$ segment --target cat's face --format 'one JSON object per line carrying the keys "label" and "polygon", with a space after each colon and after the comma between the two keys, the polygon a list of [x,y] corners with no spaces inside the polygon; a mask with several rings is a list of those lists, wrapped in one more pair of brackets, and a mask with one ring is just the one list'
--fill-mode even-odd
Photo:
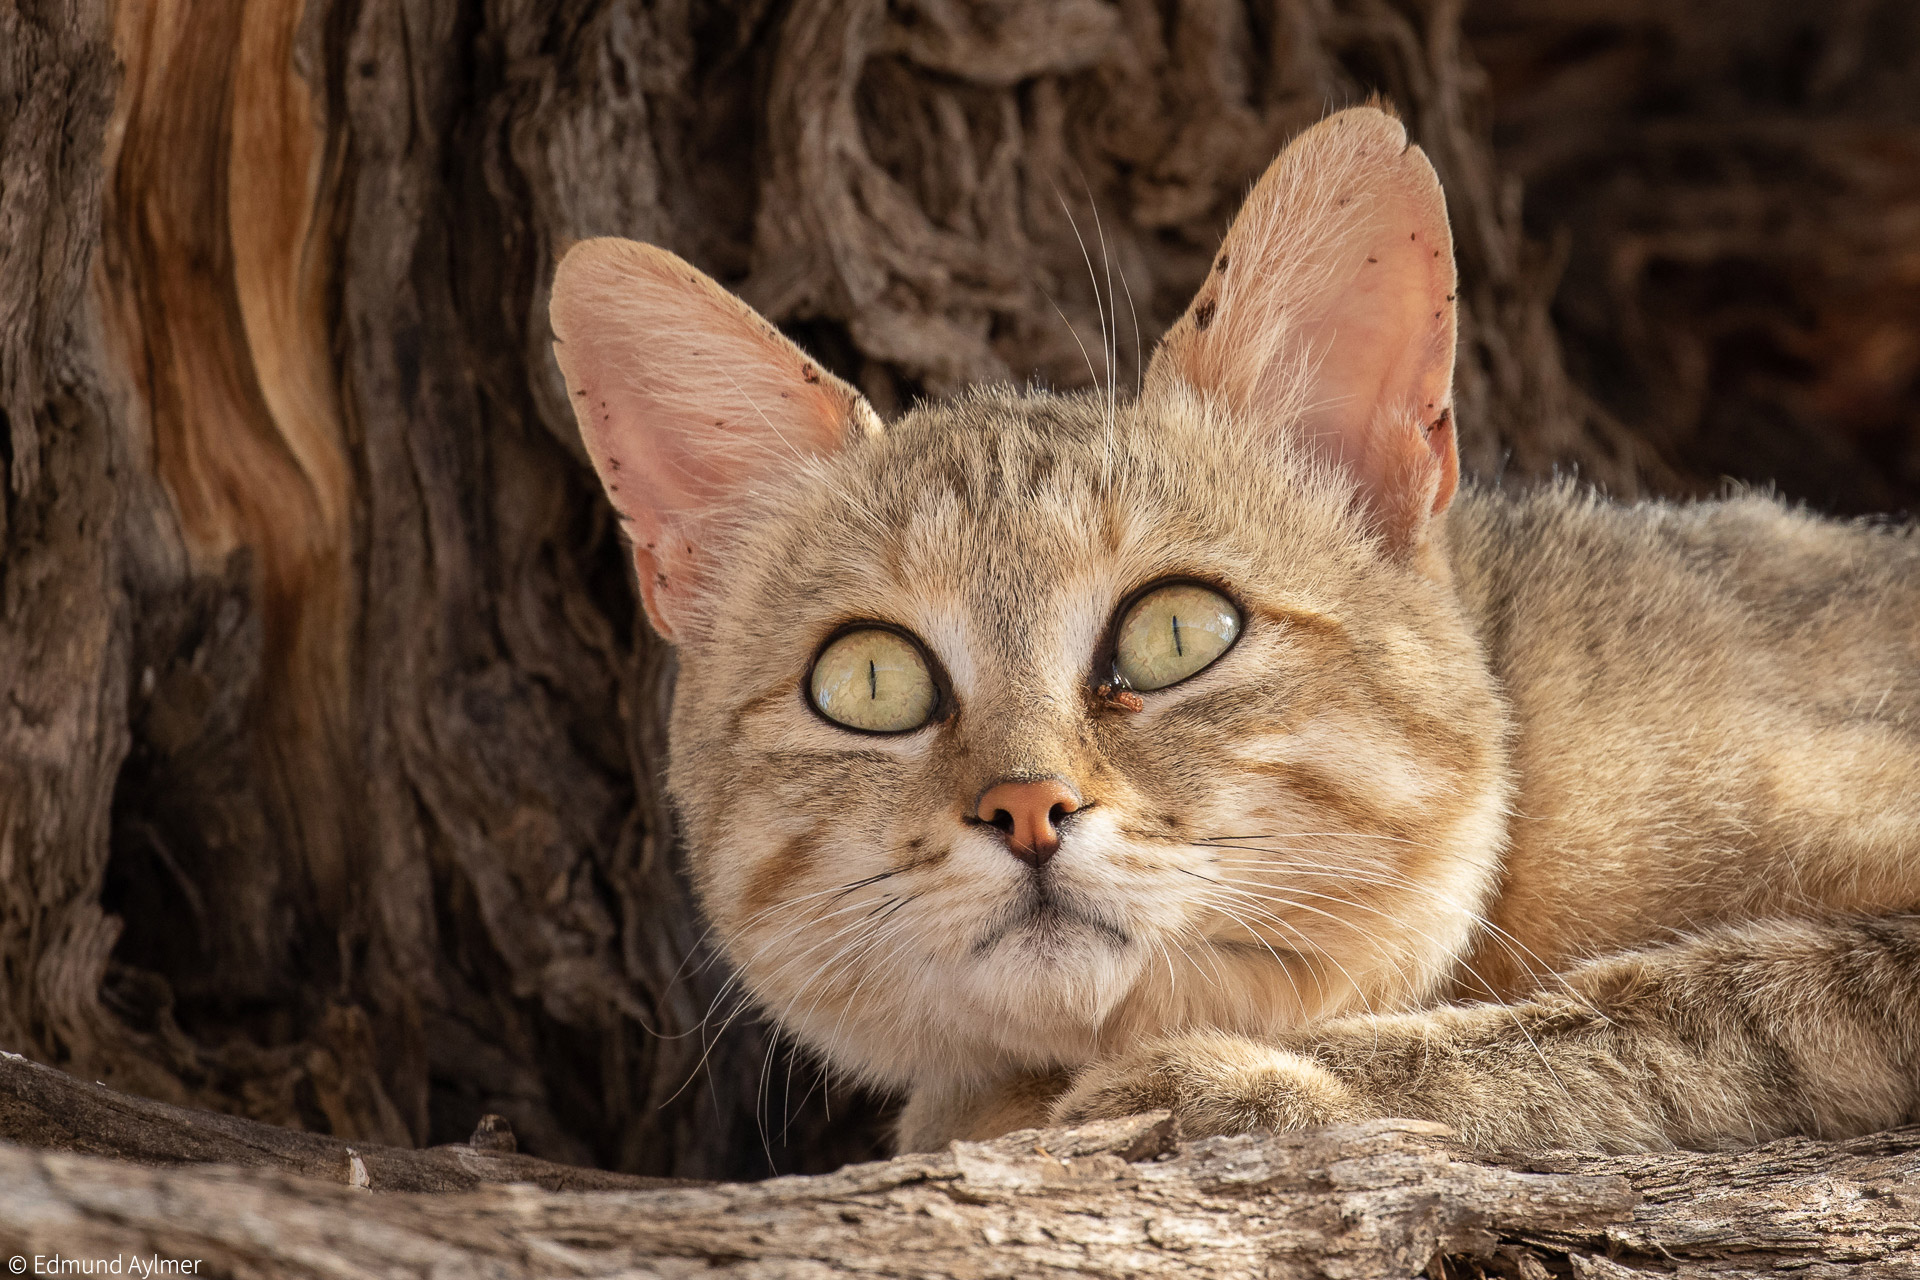
{"label": "cat's face", "polygon": [[861,400],[689,265],[655,248],[599,240],[573,250],[555,282],[556,347],[590,452],[630,535],[649,618],[680,650],[670,776],[702,902],[745,985],[774,1017],[845,1070],[887,1083],[976,1080],[1008,1069],[1071,1065],[1135,1036],[1192,1024],[1259,1031],[1337,1009],[1406,1003],[1427,993],[1472,929],[1501,838],[1501,708],[1448,588],[1440,522],[1457,474],[1450,411],[1454,280],[1443,205],[1430,168],[1394,120],[1365,109],[1332,117],[1294,143],[1254,191],[1194,304],[1157,350],[1140,403],[1002,391],[920,408],[884,431]]}
{"label": "cat's face", "polygon": [[[784,1025],[834,1059],[887,1081],[1081,1061],[1096,1043],[1191,1023],[1266,1029],[1330,1008],[1416,995],[1450,948],[1478,894],[1481,851],[1498,827],[1494,701],[1443,584],[1372,535],[1336,470],[1210,419],[1192,399],[1160,398],[1114,415],[1097,399],[985,394],[919,410],[881,436],[861,441],[757,511],[732,554],[739,571],[700,638],[682,646],[671,776],[704,906],[749,987]],[[1035,866],[981,798],[1010,779],[1062,784],[1056,851]],[[855,724],[837,722],[817,700],[816,660],[846,666],[828,642],[878,626],[885,638],[856,652]],[[1130,697],[1101,692],[1120,665],[1146,686],[1212,654],[1224,634],[1232,643],[1182,680]],[[889,697],[880,668],[924,663],[933,697]],[[1165,634],[1184,606],[1190,614],[1184,645]],[[1215,600],[1235,622],[1202,631]],[[1156,610],[1151,592],[1170,583],[1173,608]]]}

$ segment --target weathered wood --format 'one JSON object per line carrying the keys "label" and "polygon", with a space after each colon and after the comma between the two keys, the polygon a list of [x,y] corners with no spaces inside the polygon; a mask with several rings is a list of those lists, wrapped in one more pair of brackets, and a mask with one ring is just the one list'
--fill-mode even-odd
{"label": "weathered wood", "polygon": [[[125,476],[126,450],[111,428],[112,377],[85,304],[103,198],[99,161],[113,101],[114,73],[104,6],[78,1],[0,6],[0,1046],[46,1049],[57,1042],[80,1069],[97,1073],[143,1063],[98,997],[120,926],[99,899],[110,852],[110,804],[131,739],[124,712],[130,683],[129,543],[144,531],[137,512],[141,485]],[[164,1087],[164,1071],[148,1071],[147,1083]]]}
{"label": "weathered wood", "polygon": [[1600,1157],[1557,1152],[1504,1158],[1459,1151],[1437,1126],[1395,1120],[1322,1132],[1183,1143],[1164,1116],[1020,1135],[808,1177],[752,1184],[677,1184],[564,1166],[510,1153],[511,1135],[495,1120],[465,1143],[418,1151],[357,1144],[129,1097],[10,1055],[0,1059],[0,1200],[0,1250],[79,1257],[137,1253],[209,1260],[234,1273],[412,1275],[436,1265],[440,1275],[665,1274],[702,1267],[738,1275],[1397,1275],[1606,1276],[1679,1269],[1690,1275],[1920,1276],[1920,1128],[1833,1144],[1794,1139],[1749,1151]]}
{"label": "weathered wood", "polygon": [[1517,1168],[1578,1167],[1585,1175],[1625,1177],[1643,1197],[1631,1219],[1597,1232],[1558,1237],[1594,1254],[1655,1271],[1665,1262],[1700,1275],[1742,1275],[1792,1272],[1811,1277],[1920,1277],[1920,1129],[1908,1128],[1835,1144],[1795,1138],[1744,1151],[1704,1154],[1677,1153],[1517,1163]]}
{"label": "weathered wood", "polygon": [[1905,264],[1920,205],[1920,10],[1906,0],[1866,0],[1814,9],[1797,0],[1626,6],[1606,0],[1475,0],[1463,8],[1467,42],[1489,77],[1501,168],[1525,184],[1528,223],[1539,239],[1556,242],[1564,268],[1554,305],[1555,322],[1577,379],[1674,468],[1673,481],[1712,489],[1722,475],[1781,488],[1822,508],[1847,513],[1920,510],[1920,301],[1920,271]]}
{"label": "weathered wood", "polygon": [[1920,1130],[1907,1130],[1836,1145],[1793,1140],[1738,1154],[1671,1153],[1630,1158],[1477,1159],[1451,1148],[1434,1125],[1389,1121],[1301,1134],[1255,1135],[1182,1144],[1163,1114],[1066,1130],[1033,1131],[805,1178],[669,1189],[581,1192],[498,1186],[431,1196],[403,1193],[405,1170],[370,1163],[350,1182],[333,1169],[330,1185],[260,1169],[136,1167],[95,1158],[0,1147],[0,1252],[81,1259],[150,1256],[202,1262],[200,1274],[432,1276],[719,1275],[723,1276],[1104,1277],[1619,1276],[1646,1275],[1913,1277],[1920,1267]]}
{"label": "weathered wood", "polygon": [[495,1183],[527,1183],[551,1190],[572,1190],[657,1187],[675,1182],[549,1162],[516,1152],[511,1128],[501,1116],[487,1116],[468,1142],[416,1149],[338,1139],[135,1097],[80,1080],[12,1054],[0,1053],[0,1137],[36,1149],[109,1156],[144,1164],[208,1163],[276,1170],[316,1180],[398,1191],[449,1192]]}
{"label": "weathered wood", "polygon": [[1486,1169],[1453,1161],[1417,1134],[1389,1124],[1303,1137],[1215,1141],[1157,1154],[1152,1120],[1040,1133],[849,1169],[818,1177],[665,1192],[556,1196],[484,1192],[445,1197],[374,1196],[224,1170],[153,1172],[71,1157],[0,1150],[0,1180],[16,1190],[0,1210],[0,1234],[13,1234],[22,1253],[157,1252],[173,1256],[245,1259],[240,1269],[296,1275],[321,1273],[301,1258],[324,1250],[328,1267],[376,1276],[418,1274],[430,1261],[445,1274],[477,1273],[496,1265],[520,1275],[713,1272],[722,1275],[1044,1275],[1414,1274],[1438,1253],[1491,1255],[1498,1233],[1602,1228],[1625,1217],[1635,1197],[1624,1180]]}

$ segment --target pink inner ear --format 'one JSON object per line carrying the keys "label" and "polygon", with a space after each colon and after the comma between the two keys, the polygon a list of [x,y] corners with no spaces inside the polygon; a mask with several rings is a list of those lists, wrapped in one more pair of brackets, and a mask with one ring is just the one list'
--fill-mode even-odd
{"label": "pink inner ear", "polygon": [[1307,349],[1320,354],[1313,402],[1300,420],[1308,436],[1325,442],[1355,475],[1390,527],[1406,533],[1421,519],[1445,509],[1457,484],[1457,464],[1451,410],[1451,388],[1455,341],[1454,263],[1443,209],[1432,209],[1417,191],[1385,200],[1371,227],[1345,251],[1358,265],[1345,286],[1333,289],[1323,314],[1302,328]]}
{"label": "pink inner ear", "polygon": [[1154,356],[1152,377],[1172,376],[1223,399],[1258,420],[1288,422],[1327,449],[1352,473],[1381,527],[1397,542],[1411,543],[1452,497],[1458,473],[1450,407],[1456,307],[1451,237],[1437,176],[1396,119],[1370,107],[1334,114],[1297,138],[1264,174],[1229,231],[1211,276]]}
{"label": "pink inner ear", "polygon": [[850,428],[869,429],[873,416],[854,391],[816,365],[761,317],[681,258],[652,246],[610,239],[585,241],[571,249],[556,274],[551,311],[556,353],[590,456],[633,544],[643,601],[656,628],[669,640],[695,615],[714,578],[709,559],[716,524],[754,490],[839,447]]}

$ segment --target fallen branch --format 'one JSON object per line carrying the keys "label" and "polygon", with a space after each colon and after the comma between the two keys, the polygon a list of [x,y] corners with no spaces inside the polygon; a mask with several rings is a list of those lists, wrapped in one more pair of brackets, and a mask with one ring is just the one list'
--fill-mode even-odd
{"label": "fallen branch", "polygon": [[[1741,1153],[1501,1158],[1461,1153],[1433,1125],[1392,1121],[1306,1133],[1183,1142],[1163,1115],[1021,1135],[812,1176],[755,1183],[662,1186],[461,1147],[411,1152],[355,1147],[365,1177],[350,1177],[346,1143],[123,1097],[15,1059],[0,1061],[0,1134],[64,1150],[0,1146],[0,1251],[26,1259],[121,1259],[123,1267],[170,1259],[189,1274],[303,1276],[586,1276],[607,1274],[754,1276],[1387,1276],[1618,1277],[1635,1275],[1920,1277],[1920,1128],[1834,1144],[1791,1139]],[[208,1155],[255,1167],[177,1167]],[[144,1165],[73,1153],[116,1149]]]}

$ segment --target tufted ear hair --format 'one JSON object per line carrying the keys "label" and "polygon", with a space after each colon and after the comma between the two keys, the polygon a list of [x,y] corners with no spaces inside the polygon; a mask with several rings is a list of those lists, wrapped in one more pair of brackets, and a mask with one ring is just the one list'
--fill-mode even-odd
{"label": "tufted ear hair", "polygon": [[642,602],[655,629],[669,641],[684,640],[724,567],[714,562],[715,534],[747,494],[861,435],[879,433],[879,420],[862,396],[819,366],[757,313],[680,257],[657,247],[613,237],[579,242],[566,253],[556,273],[550,310],[555,353],[590,457],[632,544]]}
{"label": "tufted ear hair", "polygon": [[1444,197],[1432,166],[1395,117],[1372,106],[1337,112],[1298,136],[1268,168],[1233,221],[1208,277],[1189,308],[1163,339],[1149,364],[1148,388],[1175,381],[1221,401],[1244,417],[1300,431],[1348,470],[1378,527],[1398,546],[1422,543],[1431,519],[1447,507],[1457,487],[1458,459],[1452,409],[1456,276]]}

